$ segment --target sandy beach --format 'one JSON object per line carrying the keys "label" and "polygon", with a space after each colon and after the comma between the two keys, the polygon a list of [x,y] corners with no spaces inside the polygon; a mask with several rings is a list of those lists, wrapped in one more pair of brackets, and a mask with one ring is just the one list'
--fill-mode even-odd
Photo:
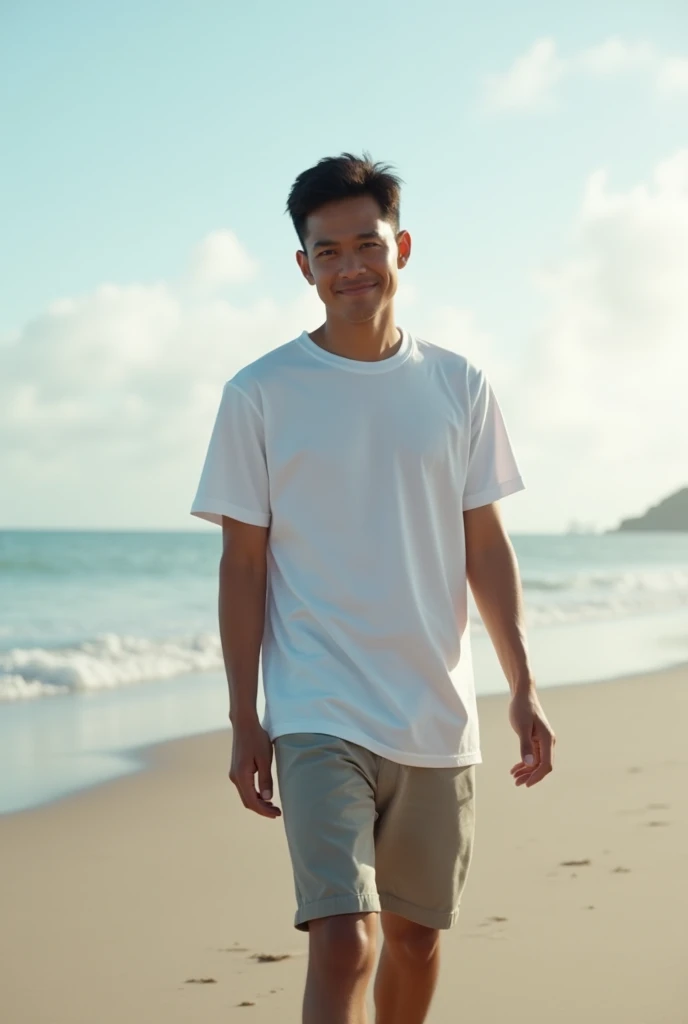
{"label": "sandy beach", "polygon": [[[442,977],[430,1020],[525,1024],[545,1019],[560,1024],[687,1024],[688,986],[685,976],[688,840],[688,749],[685,738],[688,704],[688,668],[678,668],[626,680],[543,690],[543,703],[559,738],[555,774],[533,790],[514,789],[507,770],[517,758],[517,742],[506,720],[506,695],[480,700],[484,763],[478,771],[477,845],[458,927],[444,936]],[[3,1022],[10,1024],[122,1024],[299,1021],[307,939],[294,930],[291,872],[281,823],[259,819],[244,810],[226,777],[231,732],[225,730],[161,745],[146,752],[147,769],[41,808],[0,818],[0,982]]]}

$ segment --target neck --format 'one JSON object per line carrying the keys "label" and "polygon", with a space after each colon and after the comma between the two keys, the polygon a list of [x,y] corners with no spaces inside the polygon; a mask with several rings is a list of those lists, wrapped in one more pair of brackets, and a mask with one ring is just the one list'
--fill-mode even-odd
{"label": "neck", "polygon": [[395,324],[393,307],[387,307],[372,319],[361,323],[351,323],[346,321],[329,319],[309,335],[316,344],[338,356],[361,361],[379,361],[390,357],[399,349],[401,342],[401,333]]}

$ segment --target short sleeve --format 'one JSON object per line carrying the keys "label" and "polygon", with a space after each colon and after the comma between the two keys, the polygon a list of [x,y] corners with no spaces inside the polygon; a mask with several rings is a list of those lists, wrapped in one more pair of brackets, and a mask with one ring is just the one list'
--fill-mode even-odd
{"label": "short sleeve", "polygon": [[224,387],[195,498],[192,503],[191,514],[220,526],[224,515],[256,526],[268,526],[270,522],[269,489],[262,416],[253,401],[238,387],[229,380]]}
{"label": "short sleeve", "polygon": [[490,384],[483,371],[477,371],[473,383],[471,401],[471,435],[468,464],[462,505],[465,511],[484,506],[525,488],[515,457],[501,410]]}

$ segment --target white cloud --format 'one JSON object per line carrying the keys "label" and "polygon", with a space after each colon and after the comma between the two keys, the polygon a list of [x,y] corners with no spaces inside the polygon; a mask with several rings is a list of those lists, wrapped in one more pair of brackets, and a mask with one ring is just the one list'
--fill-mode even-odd
{"label": "white cloud", "polygon": [[643,41],[635,42],[612,37],[604,41],[567,56],[559,55],[555,39],[545,38],[537,40],[526,53],[515,58],[510,68],[503,72],[486,76],[483,91],[483,105],[487,111],[551,109],[556,105],[558,87],[563,81],[577,77],[611,77],[623,74],[642,72],[648,75],[658,93],[664,96],[688,95],[688,58],[661,54],[652,44]]}
{"label": "white cloud", "polygon": [[514,339],[497,339],[487,334],[471,311],[448,306],[436,309],[427,319],[425,337],[464,354],[486,369],[501,403],[528,489],[504,504],[510,529],[526,531],[564,529],[575,519],[608,528],[688,482],[688,288],[688,150],[683,150],[656,165],[651,180],[624,191],[614,189],[604,169],[589,174],[572,228],[569,248],[558,261],[532,275],[542,302],[542,313],[525,346],[513,350]]}
{"label": "white cloud", "polygon": [[612,37],[604,42],[588,48],[573,56],[568,63],[569,71],[577,70],[599,75],[612,75],[651,66],[660,59],[653,46],[644,42],[631,43],[617,37]]}
{"label": "white cloud", "polygon": [[668,95],[688,94],[688,58],[670,58],[663,62],[659,70],[657,83],[659,91]]}
{"label": "white cloud", "polygon": [[228,230],[215,230],[206,236],[196,248],[192,257],[190,275],[192,285],[199,291],[209,292],[230,284],[244,283],[254,278],[258,270],[258,265],[243,247],[234,233]]}
{"label": "white cloud", "polygon": [[321,306],[314,289],[305,286],[295,301],[280,305],[265,297],[242,305],[210,294],[190,295],[186,280],[176,287],[166,282],[125,285],[105,284],[86,296],[59,299],[4,342],[0,352],[0,521],[9,525],[193,525],[185,519],[224,381],[246,363],[322,321]]}
{"label": "white cloud", "polygon": [[552,105],[554,88],[565,72],[566,65],[557,54],[556,42],[552,39],[545,38],[536,41],[527,53],[516,58],[510,69],[502,74],[495,74],[488,77],[485,84],[485,98],[488,108],[495,110],[500,109],[522,109]]}
{"label": "white cloud", "polygon": [[685,410],[688,375],[688,189],[688,149],[658,164],[651,182],[622,192],[613,190],[603,170],[590,175],[580,207],[570,253],[561,263],[536,277],[549,310],[534,337],[529,355],[510,384],[519,394],[517,422],[534,487],[530,490],[537,506],[556,514],[562,523],[575,516],[609,525],[624,515],[641,510],[673,489],[688,483],[688,417]]}

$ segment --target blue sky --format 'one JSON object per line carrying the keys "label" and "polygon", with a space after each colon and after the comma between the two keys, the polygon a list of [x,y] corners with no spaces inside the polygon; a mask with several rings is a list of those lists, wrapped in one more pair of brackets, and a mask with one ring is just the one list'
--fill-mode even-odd
{"label": "blue sky", "polygon": [[[683,3],[406,3],[292,4],[33,2],[28,0],[0,12],[1,129],[9,159],[3,159],[0,334],[1,474],[10,485],[0,497],[0,526],[194,527],[187,510],[222,383],[242,363],[319,322],[319,312],[294,264],[295,237],[283,209],[294,176],[323,155],[364,148],[395,165],[405,180],[401,218],[414,240],[413,257],[404,275],[398,320],[429,339],[453,346],[485,365],[500,396],[529,488],[507,510],[513,530],[559,530],[575,519],[606,526],[687,482],[678,404],[671,382],[686,367],[680,341],[688,316],[677,282],[688,267],[688,250],[681,240],[688,202],[688,14]],[[199,263],[220,260],[214,286],[199,286]]]}

